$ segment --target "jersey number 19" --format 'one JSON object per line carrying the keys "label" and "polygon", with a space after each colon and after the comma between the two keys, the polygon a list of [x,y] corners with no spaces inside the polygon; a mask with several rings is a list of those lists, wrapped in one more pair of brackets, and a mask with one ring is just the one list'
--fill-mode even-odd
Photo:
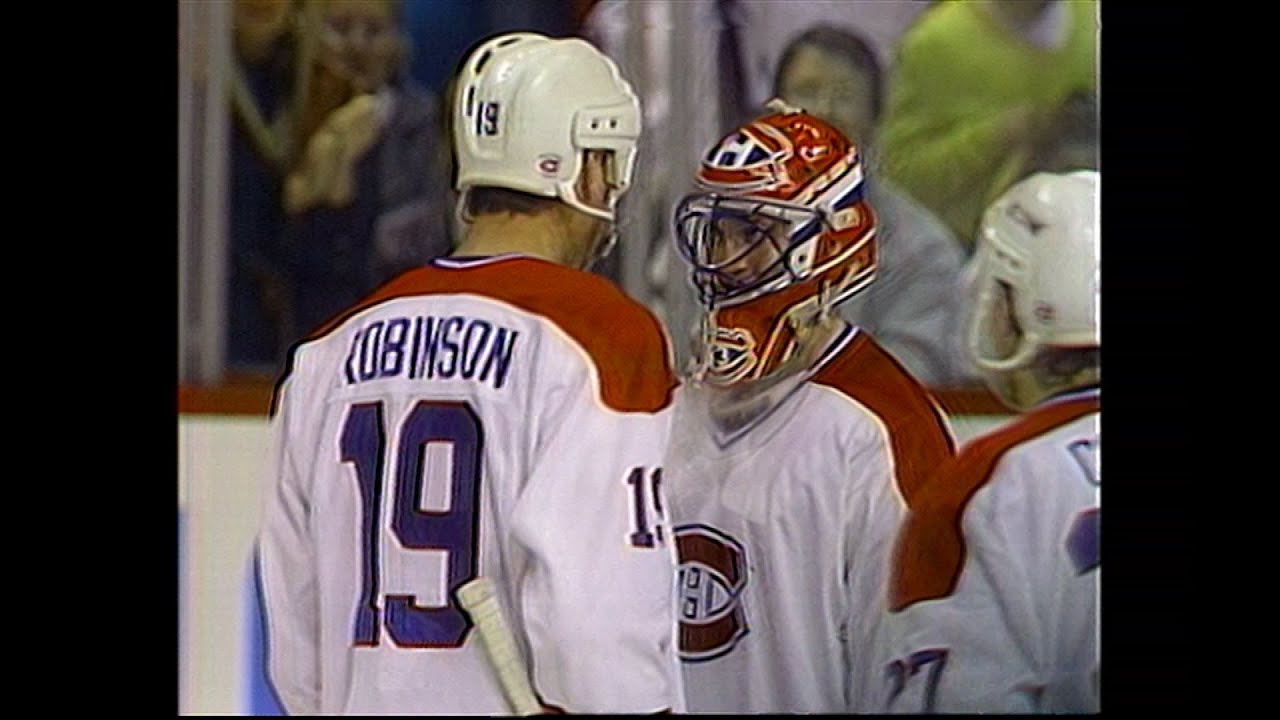
{"label": "jersey number 19", "polygon": [[[354,404],[349,410],[341,436],[341,459],[354,465],[359,486],[362,514],[362,572],[361,595],[355,618],[353,645],[378,646],[382,622],[396,646],[414,648],[459,648],[472,627],[470,619],[457,605],[453,591],[476,576],[478,507],[483,435],[478,417],[467,403],[420,401],[400,426],[398,445],[394,454],[395,489],[389,528],[403,549],[446,551],[447,561],[446,605],[435,607],[420,606],[413,594],[382,594],[379,545],[384,490],[389,480],[385,465],[387,438],[382,402]],[[447,509],[422,510],[419,502],[424,490],[427,450],[430,443],[445,443],[452,455]]]}

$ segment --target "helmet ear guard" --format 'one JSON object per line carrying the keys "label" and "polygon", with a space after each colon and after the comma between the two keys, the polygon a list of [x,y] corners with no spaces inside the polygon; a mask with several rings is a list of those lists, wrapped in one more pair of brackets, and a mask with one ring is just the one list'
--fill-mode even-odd
{"label": "helmet ear guard", "polygon": [[1010,354],[1002,358],[995,358],[987,351],[992,323],[1005,322],[1004,318],[997,319],[993,308],[1000,305],[999,296],[1004,293],[1000,283],[992,277],[979,288],[975,303],[976,309],[968,332],[968,350],[975,363],[984,370],[996,372],[1006,372],[1024,367],[1030,362],[1041,347],[1041,340],[1035,332],[1019,326],[1017,345]]}
{"label": "helmet ear guard", "polygon": [[573,128],[573,143],[575,147],[613,151],[614,167],[610,182],[622,192],[630,186],[636,154],[636,143],[641,131],[640,118],[636,104],[629,99],[612,105],[584,108],[575,114]]}

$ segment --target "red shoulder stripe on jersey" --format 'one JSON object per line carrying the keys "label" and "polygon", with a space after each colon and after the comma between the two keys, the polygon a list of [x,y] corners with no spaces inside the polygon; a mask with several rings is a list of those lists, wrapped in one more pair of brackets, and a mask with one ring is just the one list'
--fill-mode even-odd
{"label": "red shoulder stripe on jersey", "polygon": [[1008,451],[1025,442],[1081,417],[1099,411],[1099,399],[1095,397],[1057,403],[1033,410],[1004,428],[998,429],[971,442],[954,458],[939,468],[938,473],[917,496],[896,542],[893,573],[890,583],[890,609],[899,611],[916,602],[948,596],[955,589],[963,564],[965,545],[961,527],[961,519],[965,508],[976,492],[987,484],[997,463]]}
{"label": "red shoulder stripe on jersey", "polygon": [[860,331],[848,348],[819,371],[813,381],[836,389],[865,406],[878,416],[888,430],[892,447],[899,490],[909,505],[929,474],[955,453],[955,445],[940,407],[931,399],[926,388],[866,334]]}
{"label": "red shoulder stripe on jersey", "polygon": [[308,336],[306,342],[328,334],[358,312],[391,299],[414,296],[468,293],[492,298],[549,319],[587,352],[598,371],[602,401],[618,412],[655,412],[669,405],[677,380],[671,365],[671,355],[664,329],[653,315],[610,282],[596,275],[526,256],[515,256],[491,262],[452,269],[428,266],[406,272],[391,281]]}

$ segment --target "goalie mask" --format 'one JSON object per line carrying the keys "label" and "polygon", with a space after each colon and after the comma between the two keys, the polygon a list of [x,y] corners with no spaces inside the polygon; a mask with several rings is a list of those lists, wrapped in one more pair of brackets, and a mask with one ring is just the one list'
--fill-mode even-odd
{"label": "goalie mask", "polygon": [[695,178],[702,191],[685,197],[678,205],[675,220],[678,248],[692,267],[691,277],[704,309],[700,375],[715,384],[725,385],[767,376],[796,351],[796,328],[804,327],[873,282],[876,272],[875,215],[865,200],[862,167],[858,151],[848,139],[830,125],[801,111],[789,109],[754,120],[729,134],[709,149]]}

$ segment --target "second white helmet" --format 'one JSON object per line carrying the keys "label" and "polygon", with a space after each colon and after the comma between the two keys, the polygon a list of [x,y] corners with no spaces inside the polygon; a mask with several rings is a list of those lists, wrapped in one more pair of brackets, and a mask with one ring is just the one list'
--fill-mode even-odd
{"label": "second white helmet", "polygon": [[[975,256],[977,293],[970,323],[969,356],[979,368],[991,371],[1005,371],[1025,367],[1042,347],[1100,347],[1098,312],[1100,280],[1098,199],[1101,175],[1095,171],[1080,171],[1062,174],[1038,173],[1015,184],[987,209],[984,215]],[[999,324],[993,324],[1004,285],[1012,295],[1012,314],[1021,333],[1015,349],[1004,357],[994,357],[986,332]]]}
{"label": "second white helmet", "polygon": [[[458,165],[456,185],[464,200],[468,189],[475,186],[503,187],[560,200],[589,215],[613,222],[619,196],[631,183],[641,122],[639,100],[612,60],[584,40],[574,38],[554,39],[534,33],[509,33],[485,41],[471,53],[458,75],[452,112],[454,142]],[[579,198],[575,186],[582,168],[582,151],[590,149],[612,150],[614,157],[610,180],[617,192],[610,194],[608,209],[592,207]]]}

